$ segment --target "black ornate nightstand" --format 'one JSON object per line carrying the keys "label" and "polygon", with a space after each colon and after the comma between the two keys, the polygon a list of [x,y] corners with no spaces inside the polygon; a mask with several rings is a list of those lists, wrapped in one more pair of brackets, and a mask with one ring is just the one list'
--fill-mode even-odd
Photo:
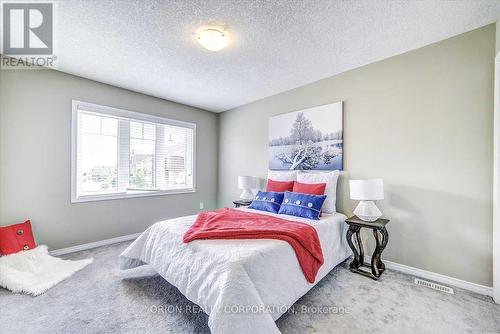
{"label": "black ornate nightstand", "polygon": [[[349,267],[352,272],[355,272],[371,278],[377,280],[384,271],[385,270],[385,266],[381,259],[381,255],[388,242],[388,233],[385,226],[389,221],[388,219],[379,219],[373,222],[367,222],[362,220],[356,216],[354,216],[347,219],[346,222],[349,226],[349,227],[346,237],[348,243],[354,254],[354,258]],[[371,259],[371,266],[364,263],[364,253],[363,246],[360,235],[360,231],[362,227],[372,229],[376,242],[376,247]],[[363,267],[371,268],[371,272],[361,269]],[[353,242],[353,234],[355,240],[356,246]]]}
{"label": "black ornate nightstand", "polygon": [[239,200],[235,200],[236,201],[233,201],[234,206],[235,204],[235,208],[236,208],[244,206],[248,206],[253,202],[251,201]]}

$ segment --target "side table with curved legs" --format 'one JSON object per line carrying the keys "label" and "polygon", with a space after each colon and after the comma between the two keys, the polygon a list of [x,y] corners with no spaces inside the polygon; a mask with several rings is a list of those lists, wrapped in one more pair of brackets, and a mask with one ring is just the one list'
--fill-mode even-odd
{"label": "side table with curved legs", "polygon": [[[377,281],[385,269],[385,266],[381,259],[382,253],[387,244],[389,236],[385,226],[390,220],[384,219],[379,219],[373,222],[367,222],[362,220],[356,216],[354,216],[347,219],[346,222],[349,226],[349,228],[346,235],[347,241],[354,255],[354,260],[350,263],[349,268],[352,272],[355,272],[371,278]],[[362,241],[360,236],[360,232],[362,227],[368,228],[373,230],[373,234],[376,242],[376,246],[373,254],[371,258],[371,265],[364,263],[364,253]],[[364,270],[363,267],[371,268],[371,271]]]}

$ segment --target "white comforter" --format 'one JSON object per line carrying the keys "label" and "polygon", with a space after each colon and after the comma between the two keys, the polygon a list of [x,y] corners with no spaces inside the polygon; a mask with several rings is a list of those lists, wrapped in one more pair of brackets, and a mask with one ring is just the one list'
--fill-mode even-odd
{"label": "white comforter", "polygon": [[195,222],[196,215],[167,220],[154,224],[138,237],[120,256],[120,269],[126,269],[149,264],[164,278],[179,289],[188,299],[197,304],[209,315],[208,324],[212,333],[280,333],[275,322],[297,300],[302,296],[338,264],[346,259],[350,253],[345,237],[347,225],[344,221],[346,217],[342,214],[324,215],[321,220],[317,221],[257,211],[250,209],[240,209],[246,211],[272,215],[289,220],[299,221],[314,226],[319,236],[325,261],[318,273],[314,284],[307,283],[293,249],[287,242],[278,240],[197,240],[184,245],[182,238],[187,229]]}

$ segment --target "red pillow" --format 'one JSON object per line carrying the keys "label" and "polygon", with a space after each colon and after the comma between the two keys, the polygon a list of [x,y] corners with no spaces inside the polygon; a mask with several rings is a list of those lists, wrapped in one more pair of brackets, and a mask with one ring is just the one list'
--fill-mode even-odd
{"label": "red pillow", "polygon": [[23,223],[2,227],[0,227],[0,255],[4,256],[22,251],[35,248],[36,246],[33,235],[30,220],[28,220]]}
{"label": "red pillow", "polygon": [[293,188],[293,192],[315,195],[324,195],[326,186],[326,183],[310,184],[295,182],[294,183]]}
{"label": "red pillow", "polygon": [[295,181],[276,181],[269,179],[268,178],[266,191],[280,192],[291,191],[293,190],[294,182]]}

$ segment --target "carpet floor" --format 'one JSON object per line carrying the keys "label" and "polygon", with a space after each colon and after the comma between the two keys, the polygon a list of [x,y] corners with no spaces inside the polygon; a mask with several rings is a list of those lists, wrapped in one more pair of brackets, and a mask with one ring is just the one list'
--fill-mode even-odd
{"label": "carpet floor", "polygon": [[[70,259],[94,257],[93,263],[39,297],[15,294],[0,288],[0,333],[150,333],[209,333],[207,322],[208,316],[188,300],[175,288],[146,266],[122,273],[118,268],[117,256],[128,246],[128,242],[70,254],[63,257]],[[411,276],[387,269],[378,282],[350,272],[345,262],[336,268],[294,305],[293,312],[286,313],[276,323],[283,333],[491,333],[500,333],[500,305],[494,304],[491,298],[455,288],[455,294],[448,294],[415,285]]]}

